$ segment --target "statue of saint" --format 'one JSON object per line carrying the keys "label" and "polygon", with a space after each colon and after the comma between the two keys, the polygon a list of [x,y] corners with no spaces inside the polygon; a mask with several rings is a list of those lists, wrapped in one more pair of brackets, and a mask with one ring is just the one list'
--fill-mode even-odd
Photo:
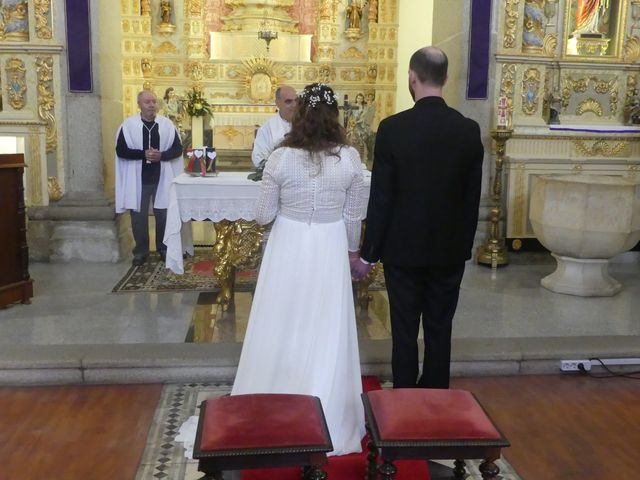
{"label": "statue of saint", "polygon": [[175,123],[177,123],[182,112],[180,100],[176,94],[173,87],[168,87],[165,91],[163,98],[164,102],[163,114],[169,118]]}
{"label": "statue of saint", "polygon": [[373,148],[375,141],[375,134],[372,130],[372,126],[376,111],[374,95],[370,93],[366,102],[363,93],[358,93],[355,98],[355,102],[345,111],[346,117],[346,122],[347,138],[359,152],[363,161],[370,167],[373,161]]}
{"label": "statue of saint", "polygon": [[151,9],[150,0],[141,0],[140,4],[141,10],[141,15],[144,16],[149,16],[151,12]]}
{"label": "statue of saint", "polygon": [[348,29],[354,29],[359,30],[360,28],[362,16],[362,8],[360,0],[352,0],[346,10],[348,23]]}
{"label": "statue of saint", "polygon": [[577,0],[577,5],[575,19],[575,28],[573,35],[586,33],[589,34],[596,34],[600,33],[600,20],[608,10],[610,5],[610,0]]}
{"label": "statue of saint", "polygon": [[162,0],[161,3],[160,7],[161,11],[161,23],[166,24],[171,24],[171,15],[172,7],[170,1],[171,0]]}

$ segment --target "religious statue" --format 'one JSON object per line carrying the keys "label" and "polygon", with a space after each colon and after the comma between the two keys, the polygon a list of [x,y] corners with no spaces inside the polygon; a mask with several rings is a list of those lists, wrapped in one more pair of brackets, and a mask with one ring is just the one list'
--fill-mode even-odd
{"label": "religious statue", "polygon": [[345,103],[345,121],[348,140],[359,152],[363,161],[370,167],[373,159],[373,146],[375,139],[375,134],[372,130],[372,126],[375,115],[375,105],[373,93],[369,95],[369,101],[365,101],[365,96],[361,93],[357,93],[354,103],[349,104],[347,100]]}
{"label": "religious statue", "polygon": [[151,13],[151,9],[150,0],[141,0],[140,3],[140,12],[142,16],[149,16]]}
{"label": "religious statue", "polygon": [[600,34],[600,22],[604,15],[608,11],[610,4],[610,0],[577,0],[577,5],[575,19],[575,29],[573,33],[574,36],[578,34]]}
{"label": "religious statue", "polygon": [[181,124],[182,105],[180,100],[178,96],[177,96],[173,87],[168,87],[165,91],[163,98],[164,103],[163,107],[162,112],[165,116],[171,119],[175,124]]}
{"label": "religious statue", "polygon": [[548,124],[560,124],[560,120],[559,117],[562,104],[562,98],[557,89],[555,89],[548,94],[545,100],[545,104],[546,120]]}
{"label": "religious statue", "polygon": [[360,30],[361,23],[362,17],[362,6],[360,0],[352,0],[346,10],[348,23],[348,28],[355,30]]}
{"label": "religious statue", "polygon": [[634,89],[633,96],[629,99],[629,103],[625,106],[624,111],[624,123],[627,125],[640,125],[640,95],[638,95],[638,91]]}
{"label": "religious statue", "polygon": [[164,24],[171,24],[171,14],[172,8],[170,0],[162,0],[161,3],[160,7],[161,11],[161,23]]}
{"label": "religious statue", "polygon": [[157,26],[158,32],[164,35],[172,34],[175,30],[175,25],[173,25],[171,21],[172,6],[170,0],[161,0],[160,5],[160,14],[161,22]]}

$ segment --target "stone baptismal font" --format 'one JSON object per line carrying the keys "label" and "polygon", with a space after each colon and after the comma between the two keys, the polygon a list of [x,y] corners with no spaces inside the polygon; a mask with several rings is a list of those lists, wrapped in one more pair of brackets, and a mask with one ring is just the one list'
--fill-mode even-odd
{"label": "stone baptismal font", "polygon": [[621,290],[622,285],[608,274],[609,259],[634,247],[640,240],[640,179],[600,175],[569,175],[540,176],[533,178],[530,219],[535,235],[557,260],[557,270],[541,280],[542,286],[554,292],[582,296],[613,296]]}

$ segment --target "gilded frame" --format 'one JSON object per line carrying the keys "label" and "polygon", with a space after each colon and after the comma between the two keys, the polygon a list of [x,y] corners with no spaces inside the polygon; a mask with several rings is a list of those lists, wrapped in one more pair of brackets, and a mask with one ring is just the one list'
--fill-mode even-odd
{"label": "gilded frame", "polygon": [[[597,4],[607,5],[603,13],[599,13],[598,28],[600,33],[581,33],[575,35],[577,22],[576,15],[579,2],[592,0],[567,0],[565,13],[564,40],[564,56],[568,58],[592,61],[610,62],[614,59],[621,59],[623,55],[623,46],[625,34],[625,26],[627,14],[627,6],[628,0],[595,0]],[[601,39],[597,38],[601,34]]]}

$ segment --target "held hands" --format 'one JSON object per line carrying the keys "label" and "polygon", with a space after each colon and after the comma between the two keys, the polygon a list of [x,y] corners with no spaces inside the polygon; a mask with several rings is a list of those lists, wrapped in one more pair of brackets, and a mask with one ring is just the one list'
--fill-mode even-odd
{"label": "held hands", "polygon": [[145,150],[145,159],[148,163],[152,163],[159,162],[161,159],[161,151],[157,149],[153,148],[148,148],[150,149]]}
{"label": "held hands", "polygon": [[359,251],[354,252],[349,252],[349,261],[351,273],[352,280],[356,281],[360,281],[367,276],[372,269],[373,268],[373,264],[366,263],[361,260],[360,256]]}

